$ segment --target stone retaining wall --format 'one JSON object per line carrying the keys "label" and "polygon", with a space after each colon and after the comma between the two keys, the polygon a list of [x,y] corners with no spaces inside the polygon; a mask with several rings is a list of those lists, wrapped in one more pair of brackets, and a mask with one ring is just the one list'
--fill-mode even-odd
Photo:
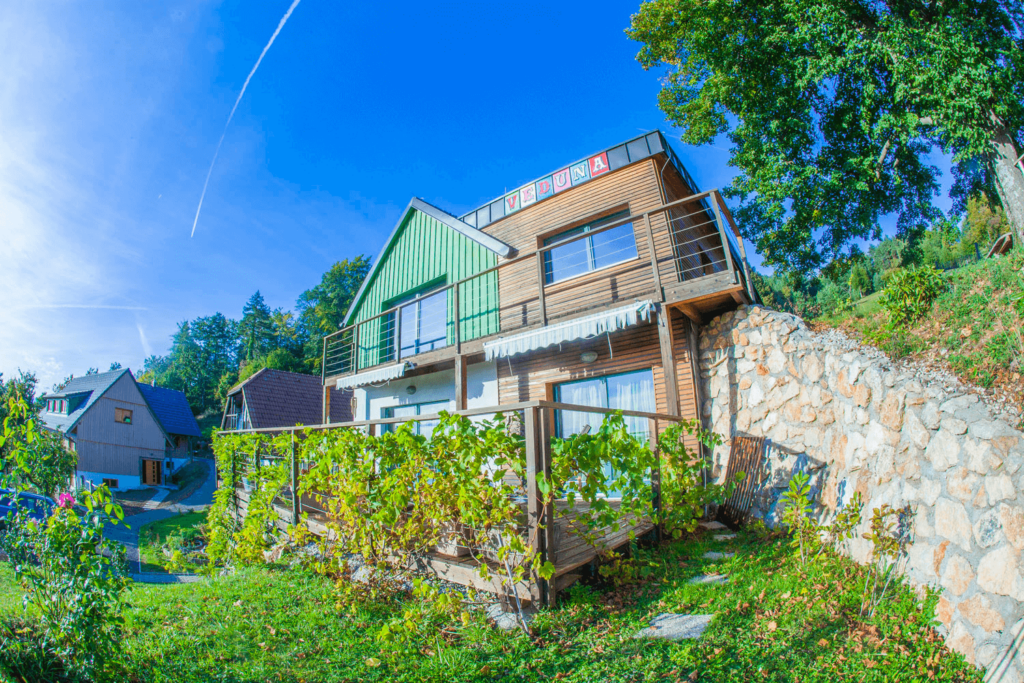
{"label": "stone retaining wall", "polygon": [[[836,332],[815,334],[796,316],[751,306],[721,316],[703,329],[700,347],[704,423],[728,438],[739,435],[768,437],[770,477],[755,504],[755,514],[774,524],[780,517],[778,498],[796,471],[809,471],[820,502],[831,512],[859,491],[865,503],[864,525],[851,545],[851,556],[861,564],[870,560],[871,544],[858,536],[868,528],[871,510],[886,503],[897,507],[909,503],[917,510],[906,575],[913,585],[925,584],[943,589],[937,612],[948,645],[988,672],[988,680],[1024,682],[1024,556],[1024,435],[991,410],[979,396],[941,376],[915,367],[893,364],[878,351],[861,345]],[[721,477],[728,467],[729,441],[713,452],[715,475]]]}

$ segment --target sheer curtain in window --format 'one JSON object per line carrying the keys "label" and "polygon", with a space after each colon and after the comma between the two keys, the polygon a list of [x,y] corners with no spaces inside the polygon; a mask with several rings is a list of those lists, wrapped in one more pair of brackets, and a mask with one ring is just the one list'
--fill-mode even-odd
{"label": "sheer curtain in window", "polygon": [[[557,400],[562,403],[603,408],[607,407],[607,397],[603,380],[597,379],[564,384],[559,386]],[[590,425],[592,434],[601,426],[604,415],[596,413],[588,413],[564,410],[559,413],[559,437],[566,438],[581,431],[585,425]]]}
{"label": "sheer curtain in window", "polygon": [[[607,381],[608,403],[609,407],[615,409],[654,413],[656,408],[654,395],[653,376],[651,370],[644,371],[609,377]],[[648,439],[648,422],[645,418],[624,417],[629,434],[641,439]]]}

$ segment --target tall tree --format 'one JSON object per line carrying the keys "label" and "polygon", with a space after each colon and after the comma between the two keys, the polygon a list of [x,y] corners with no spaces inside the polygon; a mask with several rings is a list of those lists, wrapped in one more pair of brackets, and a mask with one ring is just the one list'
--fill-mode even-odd
{"label": "tall tree", "polygon": [[243,356],[246,361],[252,361],[264,356],[275,347],[273,313],[258,290],[250,298],[243,308],[242,318],[237,325],[238,332],[243,352]]}
{"label": "tall tree", "polygon": [[335,263],[322,277],[321,283],[301,294],[297,301],[297,308],[299,312],[298,331],[303,344],[305,361],[311,370],[318,370],[321,362],[322,338],[326,335],[336,331],[343,320],[360,286],[370,269],[370,258],[363,255],[351,260],[347,259]]}
{"label": "tall tree", "polygon": [[1018,0],[653,0],[642,5],[626,33],[643,44],[637,59],[645,68],[670,67],[658,104],[672,123],[681,129],[683,142],[705,145],[726,133],[733,144],[731,163],[741,171],[727,192],[742,201],[736,216],[743,232],[773,266],[794,270],[817,267],[842,253],[853,239],[880,237],[879,217],[896,212],[903,235],[916,235],[941,214],[931,201],[938,192],[938,170],[927,159],[936,150],[952,156],[957,181],[953,187],[961,210],[967,197],[987,188],[995,189],[1017,234],[1024,240],[1024,175],[1017,163],[1024,122],[1024,12]]}

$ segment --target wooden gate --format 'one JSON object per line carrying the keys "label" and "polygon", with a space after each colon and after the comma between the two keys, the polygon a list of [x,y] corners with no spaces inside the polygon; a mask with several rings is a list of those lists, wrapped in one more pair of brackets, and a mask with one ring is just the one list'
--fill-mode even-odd
{"label": "wooden gate", "polygon": [[728,524],[737,525],[744,523],[749,515],[756,494],[767,475],[765,464],[765,437],[734,437],[732,441],[726,481],[734,481],[737,473],[743,472],[744,476],[730,497],[721,507],[719,514]]}

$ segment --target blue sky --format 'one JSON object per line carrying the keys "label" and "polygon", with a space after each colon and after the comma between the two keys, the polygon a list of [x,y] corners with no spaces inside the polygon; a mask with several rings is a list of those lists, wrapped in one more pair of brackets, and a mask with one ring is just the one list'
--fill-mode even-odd
{"label": "blue sky", "polygon": [[[562,164],[656,127],[674,135],[656,106],[659,74],[644,72],[634,59],[638,47],[623,35],[637,1],[488,4],[301,2],[251,81],[224,141],[194,238],[189,235],[206,172],[234,99],[290,1],[158,2],[5,2],[0,13],[0,177],[0,370],[8,378],[19,368],[35,371],[46,388],[63,376],[117,361],[136,370],[150,353],[165,354],[178,321],[219,311],[237,318],[246,299],[258,288],[272,307],[292,308],[299,293],[313,285],[334,261],[363,253],[376,256],[402,209],[414,195],[457,214]],[[690,148],[674,140],[674,146],[702,189],[725,186],[731,177],[726,146]]]}

